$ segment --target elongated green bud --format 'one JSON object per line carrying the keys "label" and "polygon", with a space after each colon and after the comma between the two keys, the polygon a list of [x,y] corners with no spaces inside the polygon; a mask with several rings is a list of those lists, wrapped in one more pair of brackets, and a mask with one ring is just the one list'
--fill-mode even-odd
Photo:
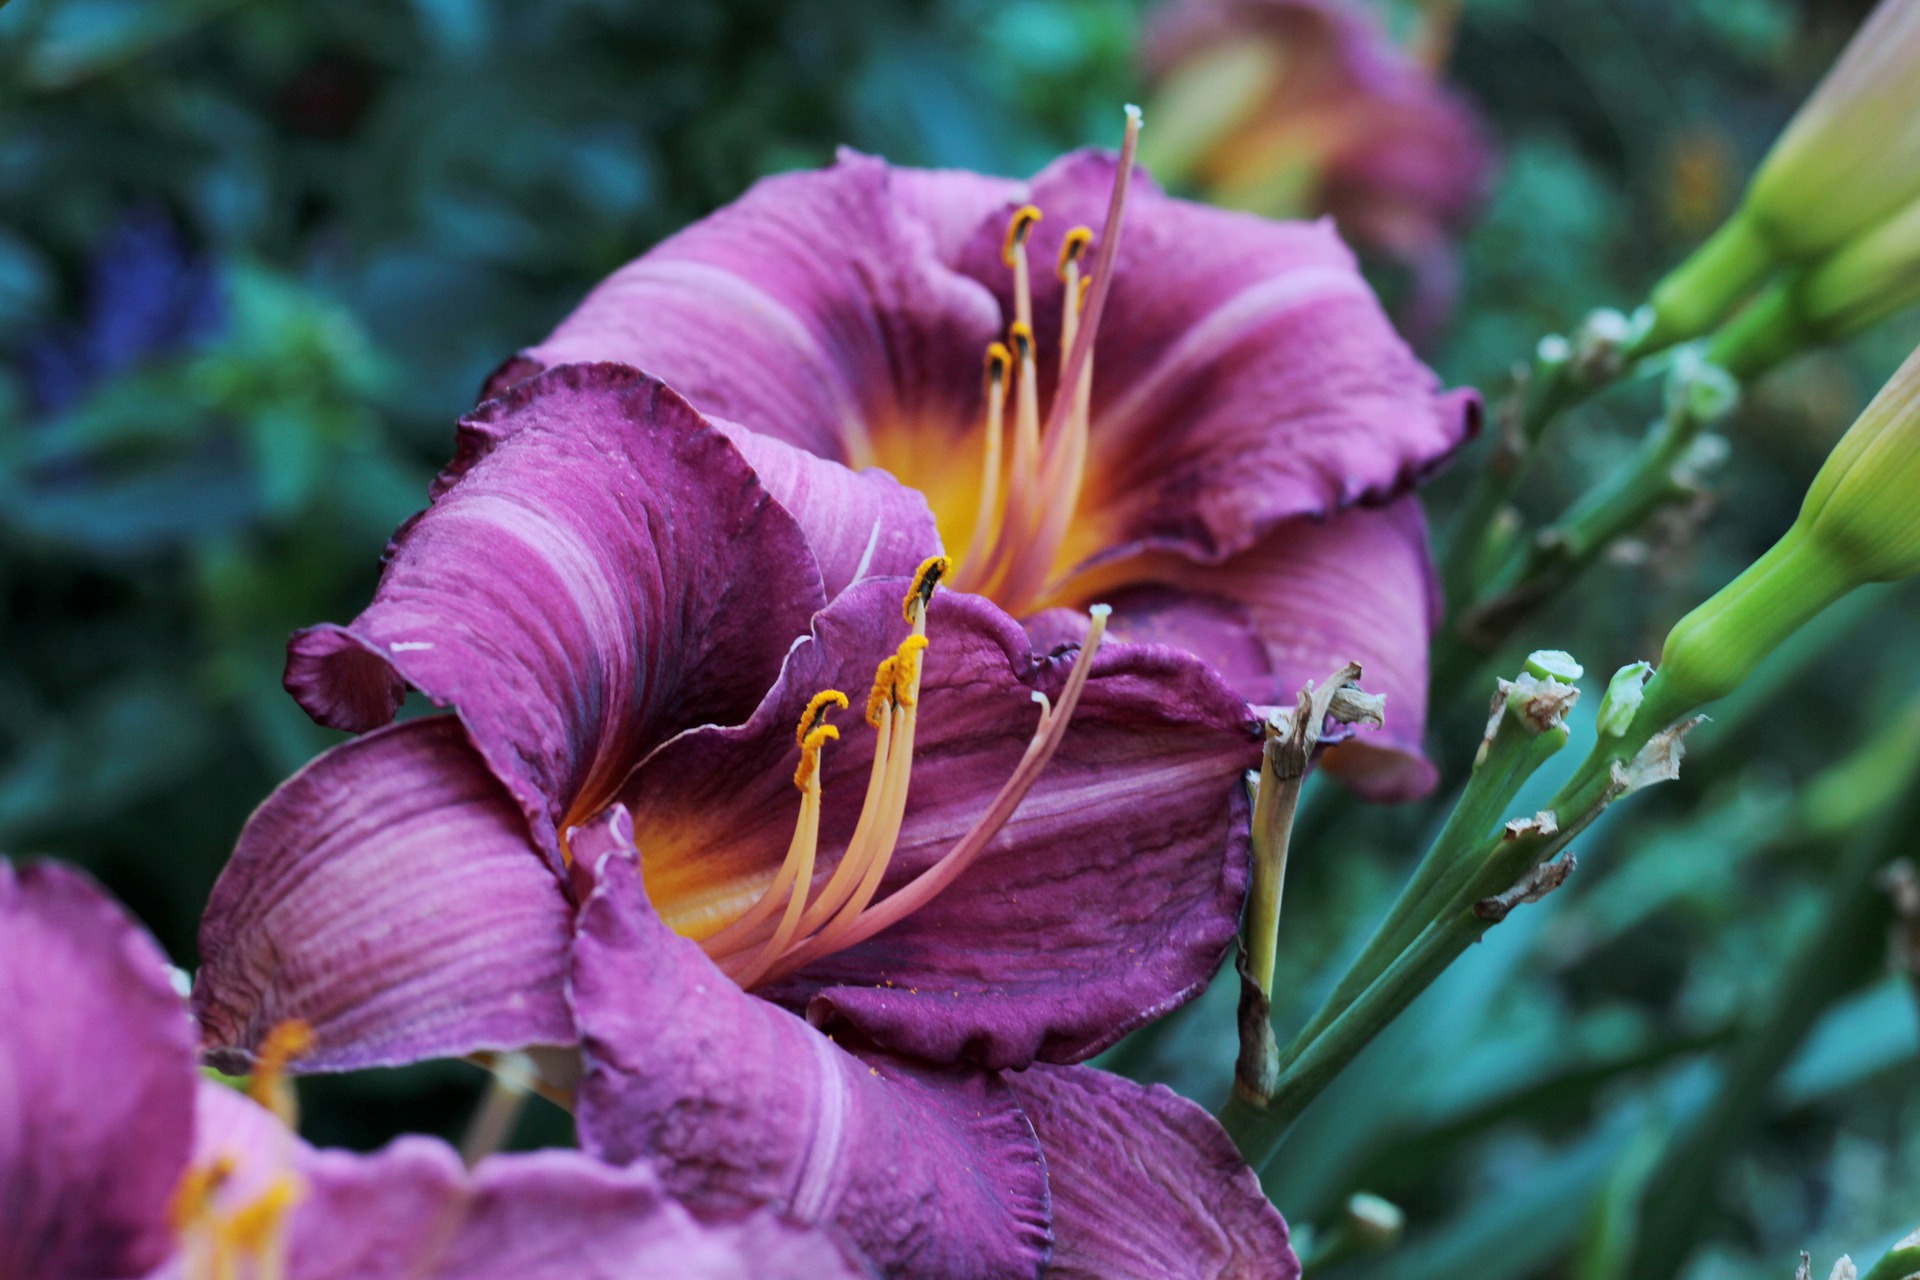
{"label": "elongated green bud", "polygon": [[1849,242],[1831,256],[1772,285],[1715,335],[1708,357],[1741,379],[1750,379],[1807,346],[1837,341],[1864,329],[1920,301],[1920,199]]}
{"label": "elongated green bud", "polygon": [[1920,135],[1913,123],[1920,115],[1920,6],[1909,0],[1880,0],[1825,78],[1799,110],[1751,180],[1744,203],[1769,242],[1783,258],[1804,261],[1825,255],[1920,196]]}
{"label": "elongated green bud", "polygon": [[1668,721],[1732,691],[1777,645],[1830,604],[1862,584],[1920,574],[1920,351],[1915,351],[1867,407],[1832,452],[1810,488],[1796,522],[1778,542],[1739,577],[1676,624],[1666,640],[1658,672],[1644,696]]}
{"label": "elongated green bud", "polygon": [[1651,300],[1654,322],[1634,351],[1639,356],[1711,331],[1730,309],[1778,268],[1818,262],[1920,198],[1920,100],[1920,5],[1908,0],[1881,0],[1828,74],[1792,120],[1750,182],[1740,206],[1721,230],[1656,287]]}

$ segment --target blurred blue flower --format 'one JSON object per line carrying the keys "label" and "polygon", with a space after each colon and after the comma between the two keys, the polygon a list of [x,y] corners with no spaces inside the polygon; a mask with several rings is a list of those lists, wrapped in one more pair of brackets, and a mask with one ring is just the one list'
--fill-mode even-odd
{"label": "blurred blue flower", "polygon": [[190,248],[171,216],[149,205],[130,212],[99,248],[92,264],[85,311],[78,323],[53,327],[28,344],[23,361],[31,407],[37,416],[52,416],[71,408],[101,381],[147,361],[186,350],[222,331],[227,319],[219,275],[211,262]]}

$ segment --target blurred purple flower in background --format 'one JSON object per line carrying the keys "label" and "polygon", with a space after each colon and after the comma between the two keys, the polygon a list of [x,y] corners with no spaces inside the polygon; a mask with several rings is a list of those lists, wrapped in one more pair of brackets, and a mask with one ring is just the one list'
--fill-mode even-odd
{"label": "blurred purple flower in background", "polygon": [[1276,216],[1331,215],[1348,241],[1402,264],[1414,279],[1398,315],[1401,326],[1419,345],[1431,341],[1450,314],[1458,293],[1457,241],[1482,206],[1493,168],[1493,147],[1477,112],[1421,60],[1397,47],[1358,0],[1171,0],[1153,15],[1145,40],[1145,60],[1156,91],[1151,105],[1156,127],[1144,149],[1157,174],[1174,185],[1195,187],[1214,202]]}

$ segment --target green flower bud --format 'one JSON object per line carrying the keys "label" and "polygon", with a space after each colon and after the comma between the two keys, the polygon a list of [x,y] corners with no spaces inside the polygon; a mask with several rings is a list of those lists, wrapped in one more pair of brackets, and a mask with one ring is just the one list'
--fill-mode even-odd
{"label": "green flower bud", "polygon": [[1844,564],[1856,583],[1897,580],[1920,572],[1920,351],[1914,352],[1883,387],[1830,454],[1807,493],[1796,527],[1804,526],[1828,555]]}
{"label": "green flower bud", "polygon": [[1840,58],[1793,119],[1750,182],[1744,203],[1766,239],[1784,259],[1806,261],[1826,255],[1920,196],[1920,133],[1912,126],[1920,114],[1920,7],[1907,0],[1881,0],[1847,45]]}
{"label": "green flower bud", "polygon": [[1807,346],[1837,341],[1868,327],[1920,301],[1920,200],[1916,200],[1812,267],[1769,288],[1715,335],[1709,357],[1742,379],[1750,379]]}
{"label": "green flower bud", "polygon": [[1651,300],[1655,322],[1634,350],[1640,355],[1707,333],[1731,307],[1780,266],[1817,262],[1920,198],[1920,132],[1912,124],[1920,115],[1920,7],[1909,0],[1882,0],[1778,140],[1751,181],[1738,211],[1708,242],[1656,287]]}
{"label": "green flower bud", "polygon": [[1915,352],[1867,407],[1832,452],[1810,488],[1796,522],[1777,543],[1739,577],[1676,624],[1666,640],[1656,680],[1645,692],[1663,724],[1734,690],[1775,647],[1824,608],[1859,585],[1920,574],[1920,351]]}

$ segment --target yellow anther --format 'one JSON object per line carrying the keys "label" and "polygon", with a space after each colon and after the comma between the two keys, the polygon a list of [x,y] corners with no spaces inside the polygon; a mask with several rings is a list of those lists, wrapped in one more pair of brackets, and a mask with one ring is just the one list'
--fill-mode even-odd
{"label": "yellow anther", "polygon": [[890,656],[878,664],[866,711],[866,720],[871,727],[879,728],[893,699],[897,661],[896,657]]}
{"label": "yellow anther", "polygon": [[1034,339],[1031,327],[1023,322],[1016,321],[1009,326],[1008,338],[1019,358],[1023,361],[1031,357],[1034,350]]}
{"label": "yellow anther", "polygon": [[256,1102],[274,1112],[289,1129],[297,1126],[297,1108],[291,1082],[286,1078],[288,1066],[293,1060],[310,1052],[315,1042],[312,1027],[303,1020],[294,1019],[281,1022],[270,1030],[259,1052],[257,1065],[249,1081],[248,1094]]}
{"label": "yellow anther", "polygon": [[994,384],[1003,383],[1008,376],[1012,360],[1011,352],[1005,344],[995,341],[988,346],[985,357],[986,375],[988,382]]}
{"label": "yellow anther", "polygon": [[236,1166],[232,1157],[222,1155],[203,1164],[190,1166],[180,1178],[169,1205],[169,1217],[176,1232],[183,1232],[206,1220],[212,1214],[214,1198],[231,1177]]}
{"label": "yellow anther", "polygon": [[1056,271],[1063,281],[1066,277],[1068,266],[1079,261],[1090,245],[1093,237],[1092,229],[1083,225],[1070,231],[1062,242]]}
{"label": "yellow anther", "polygon": [[939,583],[951,570],[951,560],[945,556],[934,556],[925,560],[918,566],[909,589],[903,600],[902,610],[904,619],[909,622],[914,622],[916,605],[922,609],[927,607]]}
{"label": "yellow anther", "polygon": [[804,747],[815,726],[824,723],[824,718],[828,709],[846,710],[849,705],[848,697],[842,692],[831,688],[815,694],[808,704],[800,719],[795,742]]}
{"label": "yellow anther", "polygon": [[223,1233],[232,1246],[243,1256],[257,1257],[264,1254],[276,1244],[285,1228],[287,1215],[301,1197],[301,1184],[291,1174],[281,1174],[273,1179],[259,1197],[234,1212],[224,1226]]}
{"label": "yellow anther", "polygon": [[1002,257],[1003,263],[1010,267],[1014,265],[1016,248],[1023,247],[1033,227],[1041,218],[1041,212],[1036,206],[1029,204],[1021,207],[1011,217],[1003,244]]}
{"label": "yellow anther", "polygon": [[[801,743],[801,758],[794,776],[795,786],[805,792],[817,772],[821,752],[827,742],[839,739],[839,733],[836,727],[823,723],[806,734]],[[843,697],[842,706],[846,705]]]}
{"label": "yellow anther", "polygon": [[901,707],[914,707],[917,702],[916,687],[919,681],[922,657],[929,643],[928,638],[921,635],[910,635],[902,641],[893,660],[895,664],[894,677],[893,700]]}

